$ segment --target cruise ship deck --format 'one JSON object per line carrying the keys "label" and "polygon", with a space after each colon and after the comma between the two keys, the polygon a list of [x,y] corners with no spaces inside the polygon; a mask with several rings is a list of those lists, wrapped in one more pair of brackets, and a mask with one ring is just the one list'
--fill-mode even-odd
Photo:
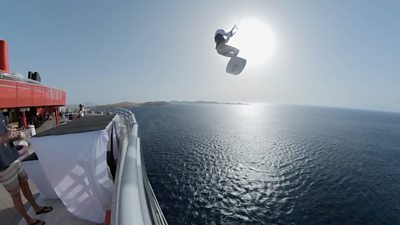
{"label": "cruise ship deck", "polygon": [[[63,204],[60,199],[45,199],[41,198],[38,189],[32,181],[29,181],[32,192],[39,205],[54,207],[52,212],[39,215],[35,215],[33,209],[21,193],[22,198],[29,215],[30,215],[34,218],[44,221],[48,224],[71,225],[69,224],[80,225],[95,225],[95,223],[77,218],[69,212]],[[98,129],[111,120],[113,116],[102,116],[100,119],[100,117],[82,121],[81,123],[73,123],[69,126],[65,126],[65,128],[51,129],[56,127],[55,120],[49,120],[36,130],[37,136],[46,135],[53,135],[65,133],[90,131],[91,130]],[[26,225],[26,223],[14,208],[11,197],[1,184],[0,187],[0,225]],[[29,130],[25,130],[26,136],[29,137]],[[29,146],[29,152],[34,152]]]}
{"label": "cruise ship deck", "polygon": [[[132,112],[125,110],[118,110],[116,114],[91,116],[80,119],[55,127],[55,123],[48,122],[37,130],[37,134],[28,140],[31,144],[31,151],[36,150],[37,157],[29,157],[22,162],[33,184],[31,185],[34,195],[40,205],[54,207],[52,212],[37,216],[25,201],[29,214],[33,217],[44,221],[48,224],[60,224],[89,225],[105,223],[106,210],[111,210],[110,224],[115,225],[135,224],[140,225],[167,225],[167,223],[148,180],[140,146],[140,139],[138,135],[138,125]],[[0,214],[1,218],[0,225],[26,225],[25,221],[20,218],[13,207],[11,198],[4,189],[0,189]]]}

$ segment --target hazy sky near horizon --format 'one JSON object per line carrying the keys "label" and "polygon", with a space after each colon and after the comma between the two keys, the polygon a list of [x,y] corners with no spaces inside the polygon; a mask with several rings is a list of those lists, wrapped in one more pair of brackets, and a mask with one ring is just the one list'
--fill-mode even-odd
{"label": "hazy sky near horizon", "polygon": [[[39,71],[45,85],[61,88],[67,92],[67,103],[74,104],[89,102],[102,104],[124,101],[202,100],[240,102],[260,102],[317,105],[395,111],[400,112],[400,1],[374,1],[354,0],[322,1],[318,0],[296,1],[199,1],[108,1],[104,0],[60,1],[46,0],[34,1],[1,0],[0,37],[8,42],[10,71],[26,75],[28,70]],[[241,19],[254,18],[262,22],[270,29],[274,39],[274,50],[269,60],[257,66],[248,65],[240,76],[234,76],[224,73],[228,59],[216,54],[213,36],[217,28],[229,28]]]}

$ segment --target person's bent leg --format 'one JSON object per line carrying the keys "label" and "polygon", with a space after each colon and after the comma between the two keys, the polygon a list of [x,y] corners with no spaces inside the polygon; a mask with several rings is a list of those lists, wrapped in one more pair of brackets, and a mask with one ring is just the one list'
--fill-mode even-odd
{"label": "person's bent leg", "polygon": [[32,206],[35,211],[36,212],[41,210],[43,208],[39,206],[34,198],[31,190],[27,181],[28,180],[23,180],[19,182],[20,187],[23,194],[27,200]]}
{"label": "person's bent leg", "polygon": [[[36,222],[36,220],[29,216],[22,202],[21,195],[18,189],[18,192],[10,193],[13,201],[14,207],[17,211],[24,219],[28,225]],[[42,224],[44,223],[40,223],[38,224]]]}
{"label": "person's bent leg", "polygon": [[217,47],[217,52],[221,55],[228,57],[232,57],[236,56],[232,53],[232,49],[233,47],[228,45],[222,44]]}
{"label": "person's bent leg", "polygon": [[226,48],[235,56],[237,56],[239,53],[239,49],[236,48],[232,46],[228,45],[226,45]]}
{"label": "person's bent leg", "polygon": [[228,45],[221,45],[220,50],[219,52],[217,48],[218,53],[228,57],[233,57],[238,55],[239,51],[240,50],[232,46]]}
{"label": "person's bent leg", "polygon": [[43,221],[40,221],[36,220],[29,216],[24,206],[21,198],[20,189],[18,178],[18,163],[17,161],[13,163],[6,169],[7,170],[1,172],[0,175],[0,181],[4,187],[9,193],[12,199],[14,207],[19,214],[23,217],[27,224],[35,224],[39,225],[43,224]]}
{"label": "person's bent leg", "polygon": [[231,46],[232,48],[232,52],[236,57],[239,53],[239,49],[236,48]]}
{"label": "person's bent leg", "polygon": [[18,174],[19,186],[21,189],[23,194],[28,201],[32,206],[36,214],[48,213],[48,212],[52,211],[52,207],[49,206],[45,206],[43,207],[37,204],[36,200],[34,198],[28,182],[28,177],[20,162],[19,161],[18,170]]}

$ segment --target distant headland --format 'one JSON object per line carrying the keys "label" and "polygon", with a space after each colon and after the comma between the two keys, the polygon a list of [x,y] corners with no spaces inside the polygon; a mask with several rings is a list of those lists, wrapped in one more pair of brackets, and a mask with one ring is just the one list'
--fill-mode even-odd
{"label": "distant headland", "polygon": [[[98,111],[121,108],[128,109],[135,107],[144,106],[156,106],[172,104],[216,104],[237,105],[249,105],[246,103],[234,103],[228,102],[206,101],[201,100],[197,101],[178,101],[174,100],[172,101],[153,101],[138,103],[126,101],[117,103],[107,104],[83,103],[84,107],[91,110],[92,111]],[[66,106],[70,108],[72,107],[76,108],[76,105],[68,105],[70,106]]]}
{"label": "distant headland", "polygon": [[198,101],[171,101],[171,103],[182,103],[199,104],[219,104],[236,105],[249,105],[246,103],[241,103],[235,102],[237,103],[225,102],[210,101],[206,101],[200,100]]}

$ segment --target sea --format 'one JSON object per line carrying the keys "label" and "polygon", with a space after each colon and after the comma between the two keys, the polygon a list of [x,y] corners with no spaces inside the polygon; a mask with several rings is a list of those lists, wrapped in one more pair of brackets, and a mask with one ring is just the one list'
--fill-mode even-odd
{"label": "sea", "polygon": [[157,105],[136,107],[132,109],[138,121],[143,154],[149,179],[169,225],[267,224],[294,224],[307,225],[334,224],[391,225],[400,224],[400,114],[385,112],[304,106],[258,104],[227,104],[169,103]]}

